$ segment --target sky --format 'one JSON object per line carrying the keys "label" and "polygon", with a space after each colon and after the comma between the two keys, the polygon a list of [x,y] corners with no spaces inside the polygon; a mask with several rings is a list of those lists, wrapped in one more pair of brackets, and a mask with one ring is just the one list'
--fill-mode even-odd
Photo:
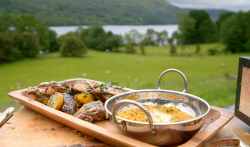
{"label": "sky", "polygon": [[223,9],[236,12],[241,11],[249,11],[250,9],[250,0],[165,0],[167,1],[175,6],[182,8],[191,8],[200,9],[204,8],[213,9]]}

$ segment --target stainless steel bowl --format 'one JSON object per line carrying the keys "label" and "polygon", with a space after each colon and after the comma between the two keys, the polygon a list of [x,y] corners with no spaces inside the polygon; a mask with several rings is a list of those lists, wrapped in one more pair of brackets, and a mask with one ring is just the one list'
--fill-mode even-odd
{"label": "stainless steel bowl", "polygon": [[[174,69],[170,69],[163,72],[160,76],[158,82],[158,89],[136,90],[116,95],[106,101],[105,106],[106,111],[108,112],[111,123],[125,135],[138,140],[155,145],[174,145],[181,144],[187,141],[191,138],[200,130],[204,123],[206,115],[210,112],[210,107],[208,103],[204,100],[196,96],[189,94],[185,93],[187,88],[187,81],[185,75],[181,71]],[[196,118],[191,120],[179,122],[169,123],[153,123],[152,119],[149,113],[143,105],[150,104],[159,104],[167,106],[174,106],[189,114],[194,116]],[[180,74],[184,79],[185,85],[183,92],[174,91],[170,90],[161,90],[161,82],[162,76],[169,72],[176,72]],[[148,117],[150,123],[143,122],[133,121],[116,116],[121,110],[134,108],[135,107],[139,107],[145,112]]]}

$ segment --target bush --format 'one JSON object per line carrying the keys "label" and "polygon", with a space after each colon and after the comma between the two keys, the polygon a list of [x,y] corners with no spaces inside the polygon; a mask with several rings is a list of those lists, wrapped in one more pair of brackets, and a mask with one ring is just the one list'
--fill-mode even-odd
{"label": "bush", "polygon": [[216,48],[212,48],[208,50],[208,54],[211,55],[215,55],[219,52]]}
{"label": "bush", "polygon": [[66,57],[78,57],[83,55],[81,54],[86,54],[87,52],[87,48],[83,42],[78,38],[75,36],[65,36],[63,40],[62,46],[61,46],[60,50],[61,56]]}

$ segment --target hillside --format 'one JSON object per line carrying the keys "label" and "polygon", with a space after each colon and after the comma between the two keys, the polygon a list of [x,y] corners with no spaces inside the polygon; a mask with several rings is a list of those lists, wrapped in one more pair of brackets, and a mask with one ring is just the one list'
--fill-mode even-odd
{"label": "hillside", "polygon": [[0,14],[6,13],[10,13],[14,15],[19,15],[23,13],[29,13],[33,14],[42,22],[49,26],[55,26],[78,25],[91,25],[95,24],[102,25],[110,24],[117,25],[128,25],[132,24],[135,25],[139,24],[143,25],[148,24],[170,24],[176,23],[175,15],[180,9],[170,4],[164,0],[98,0],[53,0],[54,1],[47,0],[0,0]]}

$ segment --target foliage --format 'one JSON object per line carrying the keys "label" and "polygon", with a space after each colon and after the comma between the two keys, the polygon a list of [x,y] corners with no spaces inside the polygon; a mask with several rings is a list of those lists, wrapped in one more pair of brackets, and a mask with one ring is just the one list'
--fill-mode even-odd
{"label": "foliage", "polygon": [[170,55],[172,56],[176,54],[176,48],[174,44],[172,43],[174,42],[170,42]]}
{"label": "foliage", "polygon": [[225,13],[221,13],[219,16],[218,20],[216,21],[217,29],[220,30],[221,26],[222,21],[223,22],[228,18],[234,14],[233,12],[223,12]]}
{"label": "foliage", "polygon": [[65,36],[63,40],[63,43],[60,49],[61,56],[64,57],[78,57],[83,55],[81,54],[86,54],[87,52],[87,48],[83,42],[78,38],[75,36]]}
{"label": "foliage", "polygon": [[18,47],[19,39],[19,33],[15,33],[10,31],[5,31],[7,32],[0,32],[0,63],[3,62],[8,62],[22,59],[23,57],[22,53],[21,52]]}
{"label": "foliage", "polygon": [[208,55],[216,55],[219,51],[215,48],[210,48],[208,51]]}
{"label": "foliage", "polygon": [[181,44],[189,44],[192,42],[188,40],[190,39],[189,38],[193,37],[191,36],[192,34],[195,30],[196,19],[195,21],[193,18],[192,18],[188,16],[188,14],[181,12],[180,11],[177,15],[178,19],[178,22],[180,34]]}
{"label": "foliage", "polygon": [[218,40],[215,40],[217,36],[216,35],[216,29],[215,25],[211,20],[209,16],[205,11],[201,10],[194,10],[189,12],[189,17],[194,18],[192,19],[196,20],[195,25],[195,31],[192,32],[191,37],[190,39],[189,37],[190,43],[203,43],[214,42]]}
{"label": "foliage", "polygon": [[250,26],[249,21],[250,15],[250,11],[248,12],[239,12],[233,15],[224,21],[221,25],[221,40],[226,46],[226,51],[229,51],[233,53],[240,52],[249,52],[250,50],[249,42],[250,34]]}
{"label": "foliage", "polygon": [[23,32],[21,35],[19,48],[22,53],[23,57],[33,58],[37,57],[38,53],[39,53],[40,49],[41,46],[40,46],[38,37],[34,34],[30,32]]}
{"label": "foliage", "polygon": [[200,45],[199,42],[196,46],[196,53],[199,53],[201,48],[200,49]]}
{"label": "foliage", "polygon": [[172,24],[176,23],[175,14],[180,9],[170,4],[164,0],[142,0],[124,0],[120,1],[114,0],[76,0],[73,2],[69,0],[53,0],[55,1],[45,0],[0,0],[0,13],[10,13],[16,16],[21,14],[26,13],[34,14],[40,21],[48,26],[56,26],[85,25],[96,25],[115,24],[119,25],[130,24],[138,25],[147,24]]}
{"label": "foliage", "polygon": [[49,35],[48,31],[48,27],[41,23],[34,15],[30,14],[21,14],[21,15],[16,17],[15,20],[15,21],[17,25],[17,30],[21,31],[19,32],[23,32],[27,31],[37,35],[40,43],[42,47],[42,50],[46,50],[50,49]]}
{"label": "foliage", "polygon": [[213,42],[217,41],[216,28],[215,24],[212,22],[209,16],[205,11],[201,10],[191,10],[188,15],[182,12],[183,13],[178,13],[178,21],[182,44],[189,44],[204,43]]}
{"label": "foliage", "polygon": [[75,33],[77,37],[81,39],[86,45],[87,47],[95,50],[104,51],[107,49],[108,49],[111,51],[117,51],[118,49],[122,44],[122,37],[118,35],[115,35],[111,32],[105,32],[103,28],[101,26],[97,26],[93,25],[88,28],[84,28],[80,27],[77,29]]}

